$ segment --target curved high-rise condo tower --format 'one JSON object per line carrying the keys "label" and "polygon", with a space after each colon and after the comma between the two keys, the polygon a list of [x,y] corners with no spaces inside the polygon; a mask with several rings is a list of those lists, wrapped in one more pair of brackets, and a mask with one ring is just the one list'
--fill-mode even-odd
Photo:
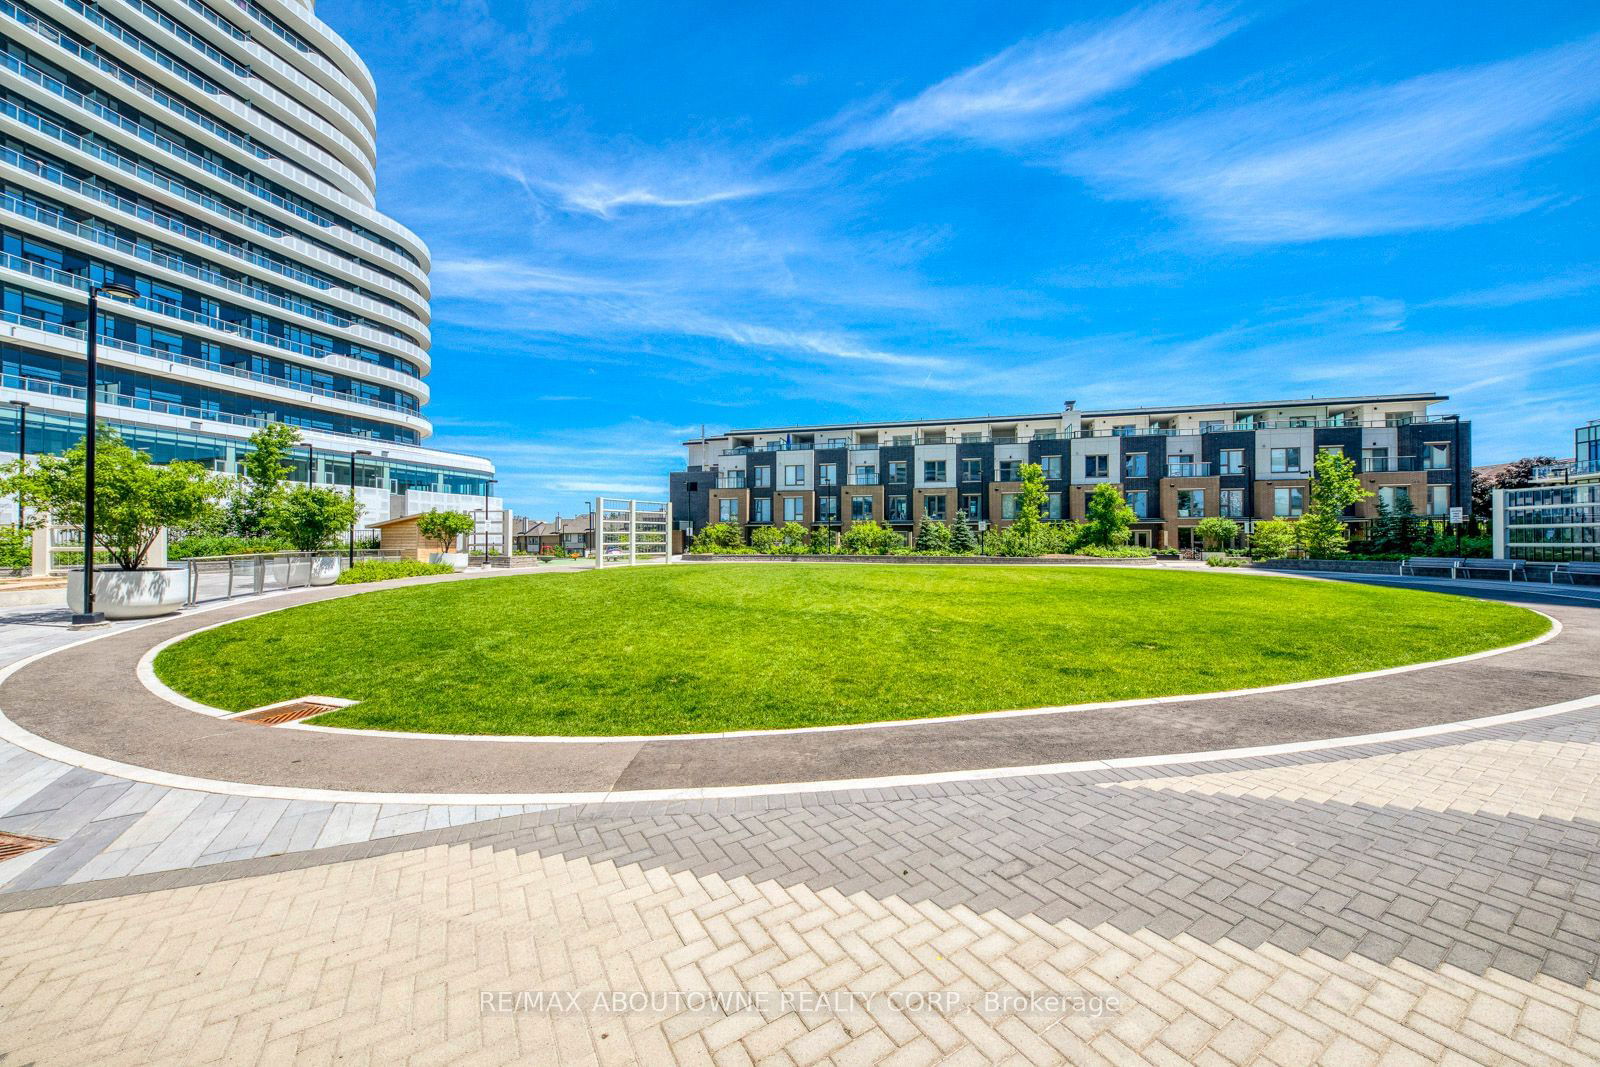
{"label": "curved high-rise condo tower", "polygon": [[350,457],[358,452],[356,483],[368,523],[433,507],[481,508],[494,471],[488,460],[426,448],[429,357],[429,252],[419,237],[375,209],[375,83],[346,43],[296,0],[0,0],[0,288],[0,457],[15,457],[24,418],[28,453],[65,451],[83,432],[87,298],[90,288],[114,282],[138,289],[138,302],[102,302],[98,377],[100,418],[157,460],[193,459],[232,473],[256,428],[273,421],[296,425],[306,441],[294,477],[348,486]]}

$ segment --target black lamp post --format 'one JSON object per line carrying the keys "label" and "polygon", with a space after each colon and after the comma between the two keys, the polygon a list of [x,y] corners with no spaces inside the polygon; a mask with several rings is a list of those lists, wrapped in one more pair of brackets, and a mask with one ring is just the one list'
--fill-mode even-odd
{"label": "black lamp post", "polygon": [[[30,403],[20,400],[16,405],[18,412],[18,426],[19,442],[18,446],[19,468],[25,470],[26,458],[27,411]],[[17,527],[22,530],[24,524],[24,493],[19,489],[17,504]]]}
{"label": "black lamp post", "polygon": [[308,444],[308,475],[307,482],[308,486],[315,486],[316,482],[315,470],[316,460],[316,455],[314,446]]}
{"label": "black lamp post", "polygon": [[86,427],[85,492],[83,534],[84,563],[82,612],[73,616],[72,625],[90,625],[104,622],[104,616],[94,610],[95,461],[97,448],[97,339],[100,296],[129,301],[139,300],[141,294],[131,286],[115,282],[110,282],[89,289],[86,329],[86,398],[85,413]]}
{"label": "black lamp post", "polygon": [[[369,450],[353,450],[349,459],[349,467],[350,485],[349,492],[352,505],[355,501],[355,487],[356,457],[373,455]],[[353,515],[349,534],[348,565],[353,567],[354,561],[355,516]]]}

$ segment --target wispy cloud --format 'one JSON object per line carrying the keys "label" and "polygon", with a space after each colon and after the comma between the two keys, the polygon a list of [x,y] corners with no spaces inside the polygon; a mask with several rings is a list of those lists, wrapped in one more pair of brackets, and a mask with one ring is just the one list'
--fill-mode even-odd
{"label": "wispy cloud", "polygon": [[1420,306],[1438,308],[1500,308],[1563,298],[1591,291],[1600,287],[1600,270],[1585,270],[1546,278],[1512,283],[1467,291],[1431,301]]}
{"label": "wispy cloud", "polygon": [[1170,3],[1136,9],[1105,24],[1069,27],[1017,44],[922,91],[918,95],[847,131],[838,142],[843,148],[948,139],[1006,142],[1057,134],[1072,126],[1089,106],[1133,84],[1149,72],[1205,50],[1230,33],[1238,23],[1221,7],[1190,3]]}
{"label": "wispy cloud", "polygon": [[1546,200],[1541,194],[1520,189],[1508,175],[1519,165],[1558,148],[1600,106],[1600,37],[1494,64],[1427,75],[1389,85],[1310,98],[1281,96],[1115,138],[1066,155],[1062,164],[1112,196],[1158,199],[1214,237],[1240,242],[1293,242],[1456,226],[1524,212]]}

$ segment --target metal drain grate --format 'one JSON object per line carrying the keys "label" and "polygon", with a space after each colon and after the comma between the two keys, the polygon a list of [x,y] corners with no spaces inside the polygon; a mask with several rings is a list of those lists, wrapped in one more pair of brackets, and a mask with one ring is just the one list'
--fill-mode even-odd
{"label": "metal drain grate", "polygon": [[233,716],[234,720],[269,726],[280,725],[298,721],[336,709],[336,705],[300,701]]}
{"label": "metal drain grate", "polygon": [[26,853],[58,843],[58,840],[16,834],[0,831],[0,862]]}

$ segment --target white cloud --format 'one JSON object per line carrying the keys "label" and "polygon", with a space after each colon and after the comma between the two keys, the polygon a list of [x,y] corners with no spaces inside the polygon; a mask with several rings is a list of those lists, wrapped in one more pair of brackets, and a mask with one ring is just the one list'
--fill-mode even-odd
{"label": "white cloud", "polygon": [[1158,199],[1212,236],[1236,242],[1290,242],[1456,226],[1524,212],[1542,202],[1540,196],[1517,189],[1504,172],[1555,149],[1600,102],[1600,37],[1591,39],[1502,62],[1419,77],[1390,85],[1311,98],[1276,97],[1241,108],[1174,122],[1146,132],[1108,140],[1068,155],[1062,164],[1112,196]]}
{"label": "white cloud", "polygon": [[1506,307],[1561,298],[1578,294],[1600,287],[1600,271],[1584,271],[1530,281],[1517,282],[1459,293],[1429,302],[1422,307],[1471,308],[1487,308]]}
{"label": "white cloud", "polygon": [[945,79],[843,136],[840,148],[951,138],[1006,142],[1062,131],[1089,105],[1133,84],[1150,71],[1205,50],[1233,31],[1235,25],[1220,8],[1186,3],[1171,3],[1139,9],[1097,27],[1074,26],[1013,45],[985,61]]}

